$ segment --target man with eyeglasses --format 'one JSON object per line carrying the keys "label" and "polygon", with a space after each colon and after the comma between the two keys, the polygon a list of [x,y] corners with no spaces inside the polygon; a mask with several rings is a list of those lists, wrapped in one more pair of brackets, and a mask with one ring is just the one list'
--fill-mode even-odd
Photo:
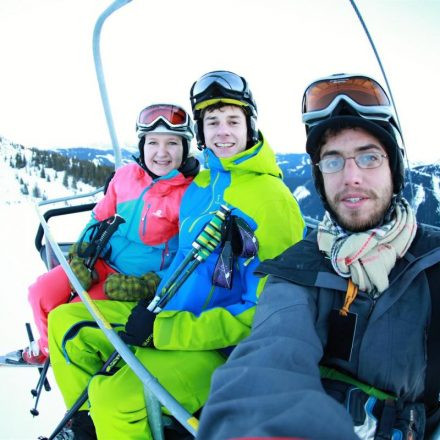
{"label": "man with eyeglasses", "polygon": [[313,82],[306,90],[303,101],[303,114],[307,135],[306,149],[311,158],[315,184],[326,210],[324,217],[315,231],[278,257],[262,262],[255,273],[270,276],[257,307],[251,335],[237,346],[226,363],[214,373],[210,396],[202,414],[199,437],[204,440],[259,437],[303,437],[309,439],[427,439],[439,422],[439,329],[440,233],[438,229],[417,223],[412,208],[402,195],[404,172],[399,127],[387,96],[379,84],[367,76],[339,74]]}

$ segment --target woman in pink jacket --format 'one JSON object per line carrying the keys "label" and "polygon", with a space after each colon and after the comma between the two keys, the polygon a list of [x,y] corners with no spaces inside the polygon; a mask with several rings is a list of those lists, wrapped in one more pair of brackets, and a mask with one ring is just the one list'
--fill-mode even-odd
{"label": "woman in pink jacket", "polygon": [[[180,107],[168,104],[153,104],[141,111],[136,126],[139,139],[139,157],[132,163],[119,168],[110,182],[104,197],[93,209],[91,219],[84,231],[80,240],[70,253],[70,266],[92,298],[96,300],[110,299],[132,301],[154,294],[162,273],[169,265],[177,249],[179,208],[182,196],[199,169],[199,162],[188,154],[193,136],[192,122],[187,112]],[[16,361],[35,364],[43,363],[48,356],[47,319],[49,312],[59,305],[72,301],[81,300],[72,291],[68,278],[61,266],[57,266],[37,279],[29,289],[29,301],[33,310],[35,322],[40,334],[40,339],[31,343],[25,350],[19,350]],[[84,252],[99,224],[117,214],[125,220],[111,237],[110,241],[91,271],[85,265]]]}

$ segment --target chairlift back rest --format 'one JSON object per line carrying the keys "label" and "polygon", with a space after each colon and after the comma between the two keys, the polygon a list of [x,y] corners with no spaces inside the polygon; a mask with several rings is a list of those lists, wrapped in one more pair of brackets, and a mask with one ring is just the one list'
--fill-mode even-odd
{"label": "chairlift back rest", "polygon": [[[44,232],[43,228],[40,224],[35,239],[35,246],[48,270],[58,265],[59,262],[55,255],[47,245],[43,243]],[[89,211],[93,209],[96,203],[90,203],[86,204],[52,209],[43,214],[46,221],[53,217],[72,214]],[[61,242],[59,244],[66,257],[70,248],[73,243],[71,242]]]}

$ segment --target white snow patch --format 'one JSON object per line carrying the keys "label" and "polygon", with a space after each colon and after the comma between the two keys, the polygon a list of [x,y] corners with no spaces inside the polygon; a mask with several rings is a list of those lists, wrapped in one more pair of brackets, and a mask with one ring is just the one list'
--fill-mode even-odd
{"label": "white snow patch", "polygon": [[[36,183],[45,196],[51,198],[72,195],[73,191],[62,184],[64,173],[58,173],[56,178],[54,170],[44,170],[50,177],[50,183],[40,176],[41,170],[28,166],[19,170],[10,167],[10,161],[18,153],[23,154],[30,159],[32,152],[4,139],[0,144],[0,231],[1,235],[0,270],[2,289],[0,313],[1,333],[0,353],[5,354],[10,351],[24,348],[29,344],[24,323],[30,322],[36,339],[39,335],[33,323],[32,313],[27,297],[28,286],[34,282],[46,269],[35,248],[34,241],[39,221],[34,205],[39,199],[35,199],[30,195],[22,195],[20,179],[28,185],[30,194]],[[38,408],[40,413],[38,417],[33,418],[29,411],[34,406],[34,400],[30,392],[36,385],[38,378],[38,370],[31,368],[18,368],[0,367],[0,412],[1,416],[0,431],[0,439],[36,439],[39,435],[49,436],[62,418],[65,412],[65,406],[51,369],[49,371],[48,378],[52,388],[50,392],[43,391]],[[90,212],[49,219],[54,237],[58,241],[75,241],[88,220]],[[78,183],[78,192],[90,191],[92,187]],[[49,205],[43,212],[54,206]]]}
{"label": "white snow patch", "polygon": [[298,186],[292,194],[298,202],[311,194],[309,190],[305,189],[307,188],[303,186]]}

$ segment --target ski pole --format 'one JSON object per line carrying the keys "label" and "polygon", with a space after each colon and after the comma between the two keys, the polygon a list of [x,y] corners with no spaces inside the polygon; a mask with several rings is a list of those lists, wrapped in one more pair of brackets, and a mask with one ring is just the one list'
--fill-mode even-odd
{"label": "ski pole", "polygon": [[[31,394],[36,398],[34,406],[30,411],[33,416],[38,416],[39,414],[37,408],[42,390],[43,385],[46,391],[50,391],[51,388],[46,376],[47,375],[48,365],[45,364],[43,368],[38,367],[39,375],[40,373],[39,379],[37,383],[36,388],[31,390]],[[29,341],[30,341],[31,346],[34,341],[34,338],[30,324],[29,322],[25,324]]]}
{"label": "ski pole", "polygon": [[[221,237],[221,227],[227,215],[230,211],[228,207],[224,205],[221,205],[220,209],[215,212],[214,216],[197,237],[192,244],[192,249],[191,251],[180,264],[173,274],[170,277],[162,289],[162,292],[166,292],[169,288],[176,280],[188,264],[196,257],[202,246],[207,246],[211,253],[220,241]],[[211,247],[210,241],[211,238],[215,241]]]}
{"label": "ski pole", "polygon": [[111,220],[107,222],[107,226],[106,228],[98,240],[94,254],[87,259],[85,263],[86,267],[90,270],[92,270],[97,260],[108,243],[110,239],[113,234],[117,229],[119,225],[125,223],[125,219],[123,217],[116,213]]}
{"label": "ski pole", "polygon": [[[192,245],[193,249],[178,267],[163,288],[160,295],[156,295],[149,305],[147,309],[155,313],[159,313],[164,305],[171,299],[193,271],[201,262],[205,261],[221,241],[221,232],[222,226],[231,210],[227,206],[221,205],[220,209],[215,212],[213,217],[196,238]],[[191,266],[177,282],[175,282],[188,264],[193,259],[195,260]],[[117,355],[116,350],[111,356]]]}
{"label": "ski pole", "polygon": [[[88,387],[86,387],[79,397],[71,407],[66,413],[63,418],[56,427],[50,436],[46,438],[41,438],[41,440],[52,440],[56,438],[56,437],[71,418],[76,414],[83,404],[87,401],[88,397]],[[120,358],[116,359],[118,357],[118,353],[116,350],[108,359],[99,371],[95,375],[106,372],[110,371]]]}
{"label": "ski pole", "polygon": [[[168,302],[198,265],[207,259],[221,241],[222,235],[222,226],[231,210],[225,205],[221,205],[212,218],[197,237],[192,244],[193,249],[178,267],[161,290],[160,294],[155,296],[149,305],[147,310],[159,312],[166,302]],[[192,260],[195,260],[179,281],[178,278],[186,267]]]}
{"label": "ski pole", "polygon": [[[30,323],[27,323],[25,324],[28,337],[30,343],[34,342],[34,338],[33,333],[31,328]],[[50,385],[47,379],[45,377],[44,379],[44,386],[46,391],[50,391],[51,389]],[[44,367],[42,368],[38,368],[38,369],[40,373],[40,377],[41,379],[41,374]],[[32,392],[36,390],[32,390],[31,392],[34,396],[34,392]]]}
{"label": "ski pole", "polygon": [[46,385],[46,384],[49,385],[47,378],[47,373],[50,365],[50,361],[48,357],[45,361],[43,368],[41,368],[40,377],[40,378],[37,384],[36,389],[31,390],[32,395],[36,398],[34,406],[30,411],[33,416],[37,416],[39,415],[39,411],[37,409],[42,390],[44,383],[46,391],[50,391],[50,385],[48,389]]}
{"label": "ski pole", "polygon": [[73,272],[58,244],[54,239],[52,235],[48,224],[36,206],[37,213],[47,238],[51,245],[61,265],[73,286],[88,310],[106,336],[125,361],[142,382],[145,387],[149,389],[170,412],[191,434],[195,435],[198,427],[198,420],[185,410],[180,404],[157,380],[136,357],[125,343],[121,339],[117,333],[113,330],[111,325],[102,314],[97,306],[91,299],[88,293],[82,288],[81,284]]}
{"label": "ski pole", "polygon": [[[204,261],[216,247],[219,243],[221,239],[221,227],[230,211],[228,207],[222,205],[220,209],[216,212],[211,220],[205,227],[193,243],[193,251],[185,259],[185,265],[180,264],[170,279],[175,280],[183,270],[186,265],[194,258],[197,265]],[[51,435],[47,440],[52,440],[61,430],[85,402],[88,397],[88,390],[87,386],[80,396],[67,413]],[[197,267],[193,264],[187,271],[179,282],[172,285],[172,291],[167,293],[166,297],[159,297],[161,307],[176,293],[178,289],[193,271]],[[96,375],[106,371],[118,362],[122,358],[116,349],[110,356],[104,365]],[[166,286],[170,285],[169,281]],[[161,291],[165,292],[165,288]]]}

